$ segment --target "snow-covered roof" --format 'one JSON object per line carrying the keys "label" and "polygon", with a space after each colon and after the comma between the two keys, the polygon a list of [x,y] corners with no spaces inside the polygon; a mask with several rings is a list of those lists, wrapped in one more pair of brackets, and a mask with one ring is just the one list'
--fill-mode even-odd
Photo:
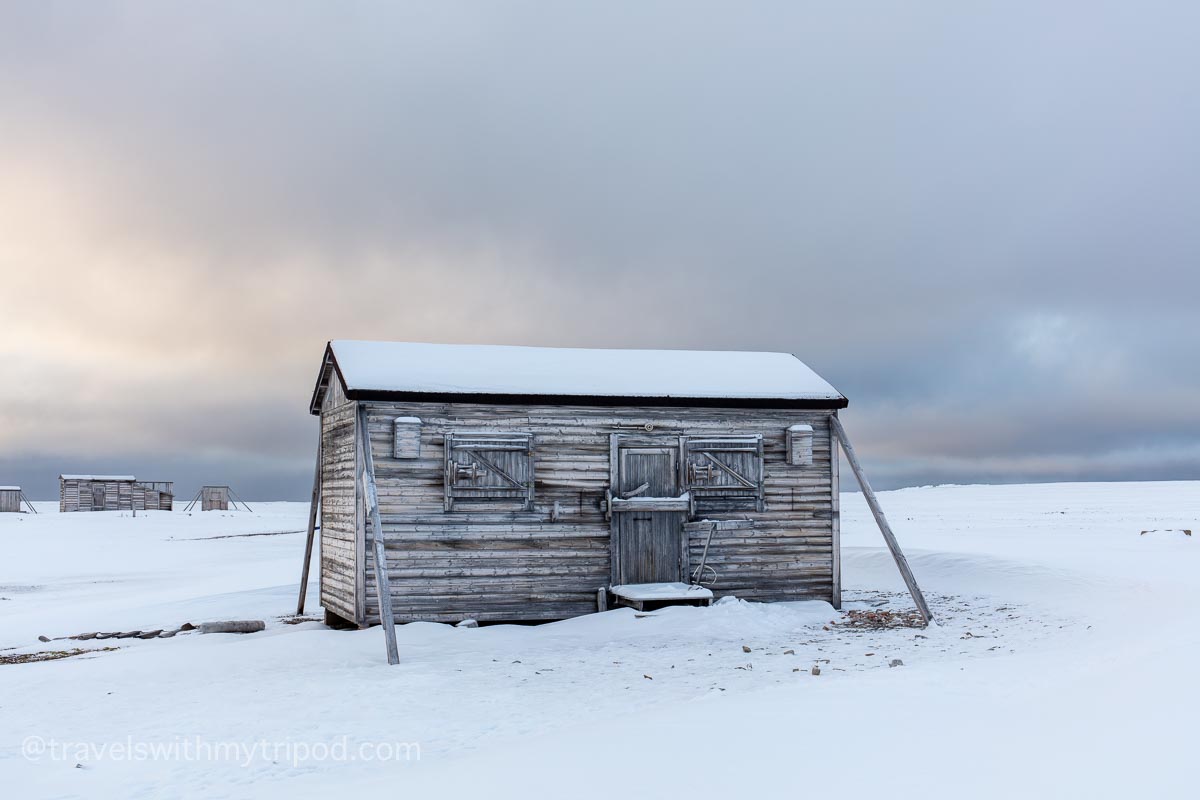
{"label": "snow-covered roof", "polygon": [[20,491],[20,486],[0,486],[0,491]]}
{"label": "snow-covered roof", "polygon": [[[846,405],[844,396],[792,354],[764,352],[586,349],[333,340],[329,345],[332,361],[350,397],[378,393],[410,393],[706,399],[830,401],[829,405]],[[314,397],[314,410],[319,404],[324,386],[320,382]]]}
{"label": "snow-covered roof", "polygon": [[127,475],[86,475],[62,474],[59,479],[67,480],[104,481],[135,481],[136,477]]}

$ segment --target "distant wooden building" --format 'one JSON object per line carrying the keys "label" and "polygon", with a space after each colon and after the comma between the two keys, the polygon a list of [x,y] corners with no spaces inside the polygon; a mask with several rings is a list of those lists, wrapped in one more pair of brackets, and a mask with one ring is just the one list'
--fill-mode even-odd
{"label": "distant wooden building", "polygon": [[831,439],[831,417],[848,404],[843,396],[793,355],[772,353],[588,350],[335,341],[326,347],[309,410],[320,418],[320,598],[329,620],[366,626],[380,621],[365,473],[369,472],[377,489],[391,607],[397,620],[550,620],[585,614],[614,602],[730,595],[762,601],[821,599],[841,605],[837,458]]}
{"label": "distant wooden building", "polygon": [[173,482],[152,482],[138,481],[134,476],[72,475],[60,475],[60,512],[119,510],[171,510],[173,502]]}
{"label": "distant wooden building", "polygon": [[201,491],[201,511],[208,511],[216,510],[223,511],[228,510],[229,506],[229,492],[227,486],[204,486]]}
{"label": "distant wooden building", "polygon": [[198,501],[201,507],[200,511],[227,511],[232,507],[236,512],[239,502],[246,511],[251,511],[250,507],[227,485],[205,485],[199,490],[194,498],[185,506],[184,511],[190,511]]}
{"label": "distant wooden building", "polygon": [[0,513],[11,512],[21,512],[22,492],[20,486],[0,486]]}

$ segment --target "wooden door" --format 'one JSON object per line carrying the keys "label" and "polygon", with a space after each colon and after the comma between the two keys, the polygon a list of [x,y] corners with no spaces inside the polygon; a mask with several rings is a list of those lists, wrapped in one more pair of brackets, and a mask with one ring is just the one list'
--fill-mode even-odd
{"label": "wooden door", "polygon": [[101,484],[92,484],[92,510],[105,510],[106,494],[105,486]]}
{"label": "wooden door", "polygon": [[653,505],[654,498],[676,498],[680,495],[679,480],[678,448],[653,446],[618,446],[617,474],[612,496],[624,500],[637,499],[637,503],[613,513],[616,538],[616,582],[620,584],[674,582],[683,581],[682,540],[686,512],[638,509],[637,504]]}
{"label": "wooden door", "polygon": [[201,510],[205,511],[218,510],[223,511],[228,510],[228,489],[224,487],[202,487]]}

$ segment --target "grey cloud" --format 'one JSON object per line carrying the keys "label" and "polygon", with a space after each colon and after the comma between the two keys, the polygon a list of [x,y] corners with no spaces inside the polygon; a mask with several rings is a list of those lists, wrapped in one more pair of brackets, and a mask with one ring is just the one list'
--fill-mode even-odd
{"label": "grey cloud", "polygon": [[[171,443],[211,439],[213,463],[258,465],[243,480],[303,496],[311,422],[302,414],[323,340],[337,336],[567,345],[767,349],[797,352],[852,398],[847,420],[884,486],[910,482],[1200,475],[1195,454],[1200,335],[1190,321],[1200,289],[1200,175],[1195,4],[1070,2],[1039,5],[935,3],[910,5],[722,4],[207,4],[200,6],[13,4],[0,11],[0,170],[20,177],[0,199],[54,225],[41,239],[20,231],[0,247],[0,270],[23,272],[24,305],[0,301],[13,352],[41,329],[103,355],[94,362],[25,355],[20,386],[0,390],[5,449],[38,464],[68,457],[68,449],[28,420],[32,409],[78,422],[83,450],[190,468]],[[79,277],[97,271],[124,287],[124,298]],[[47,212],[27,211],[45,189]]]}

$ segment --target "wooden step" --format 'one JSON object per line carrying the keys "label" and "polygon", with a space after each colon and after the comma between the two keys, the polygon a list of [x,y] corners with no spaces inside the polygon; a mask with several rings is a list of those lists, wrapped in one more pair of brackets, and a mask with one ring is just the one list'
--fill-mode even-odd
{"label": "wooden step", "polygon": [[657,608],[669,605],[711,605],[713,598],[713,591],[701,586],[675,582],[677,583],[658,583],[628,584],[613,586],[608,590],[618,605],[629,606],[641,611],[649,607]]}

